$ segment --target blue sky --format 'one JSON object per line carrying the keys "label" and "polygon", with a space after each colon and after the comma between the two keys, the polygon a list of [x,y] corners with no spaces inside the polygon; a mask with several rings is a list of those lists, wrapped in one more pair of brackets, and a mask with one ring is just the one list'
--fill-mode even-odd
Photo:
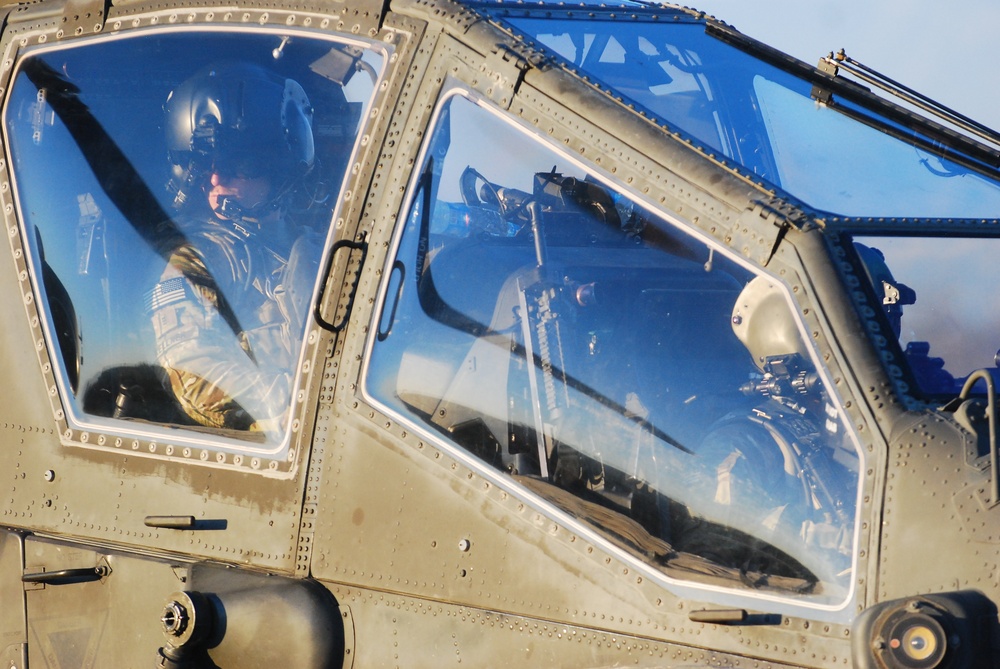
{"label": "blue sky", "polygon": [[747,34],[811,64],[830,52],[844,48],[849,56],[966,115],[1000,131],[1000,94],[996,91],[1000,76],[996,30],[1000,22],[1000,3],[995,0],[962,0],[956,3],[942,3],[925,0],[755,0],[693,0],[682,3],[713,15]]}

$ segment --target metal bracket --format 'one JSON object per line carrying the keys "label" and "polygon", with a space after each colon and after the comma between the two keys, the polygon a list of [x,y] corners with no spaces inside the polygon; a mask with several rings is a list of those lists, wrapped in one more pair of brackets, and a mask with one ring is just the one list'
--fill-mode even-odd
{"label": "metal bracket", "polygon": [[747,209],[748,215],[754,215],[765,221],[770,221],[778,229],[767,257],[762,259],[764,265],[767,266],[776,253],[781,243],[789,230],[793,228],[805,232],[820,226],[821,224],[802,211],[791,204],[779,198],[772,198],[765,200],[754,200]]}
{"label": "metal bracket", "polygon": [[108,11],[111,6],[111,0],[67,0],[62,18],[62,25],[57,32],[57,38],[80,36],[91,33],[98,34],[102,32],[107,16]]}
{"label": "metal bracket", "polygon": [[11,667],[16,668],[27,667],[27,643],[14,643],[9,645],[0,652],[0,667]]}
{"label": "metal bracket", "polygon": [[[525,76],[526,71],[531,68],[531,64],[527,58],[521,55],[505,44],[499,44],[487,55],[484,65],[488,72],[495,73],[493,77],[493,84],[488,92],[491,99],[509,109]],[[509,90],[509,95],[503,94]]]}
{"label": "metal bracket", "polygon": [[[817,66],[820,71],[835,77],[838,75],[838,67],[833,55],[832,51],[826,58],[821,58]],[[833,96],[831,90],[818,84],[814,84],[811,91],[811,97],[815,100],[823,104],[829,103]]]}
{"label": "metal bracket", "polygon": [[820,225],[807,214],[792,204],[780,198],[774,197],[764,200],[754,200],[748,208],[756,213],[761,218],[765,220],[773,220],[775,226],[780,227],[788,225],[802,231],[808,231]]}
{"label": "metal bracket", "polygon": [[61,2],[23,4],[11,8],[7,18],[8,24],[27,24],[58,19],[59,25],[56,35],[57,39],[80,36],[87,34],[97,34],[103,31],[109,9],[112,5],[112,0],[64,0]]}

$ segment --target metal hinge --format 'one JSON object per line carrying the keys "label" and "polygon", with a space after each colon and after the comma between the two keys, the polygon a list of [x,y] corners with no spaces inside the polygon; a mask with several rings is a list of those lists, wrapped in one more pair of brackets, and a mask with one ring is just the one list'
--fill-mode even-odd
{"label": "metal hinge", "polygon": [[514,97],[517,93],[527,71],[532,65],[529,59],[516,52],[506,44],[498,44],[485,59],[485,67],[489,73],[493,73],[493,85],[488,92],[490,99],[509,109]]}
{"label": "metal hinge", "polygon": [[821,223],[802,210],[780,198],[775,197],[765,200],[754,200],[747,208],[766,221],[772,221],[776,226],[781,227],[788,225],[802,231],[807,231],[821,226]]}
{"label": "metal hinge", "polygon": [[776,253],[781,243],[790,229],[794,228],[801,231],[807,231],[821,227],[822,223],[793,205],[779,198],[771,198],[767,200],[754,200],[748,208],[748,211],[766,221],[770,221],[778,230],[769,253],[763,264],[767,266]]}
{"label": "metal hinge", "polygon": [[[821,71],[834,77],[838,75],[839,67],[834,59],[834,55],[832,52],[825,58],[820,59],[817,68]],[[813,99],[821,103],[826,104],[832,99],[832,93],[829,89],[814,83],[812,88],[811,95]]]}
{"label": "metal hinge", "polygon": [[112,0],[67,0],[65,12],[63,16],[63,26],[57,33],[57,37],[70,36],[78,36],[86,34],[99,34],[103,29]]}

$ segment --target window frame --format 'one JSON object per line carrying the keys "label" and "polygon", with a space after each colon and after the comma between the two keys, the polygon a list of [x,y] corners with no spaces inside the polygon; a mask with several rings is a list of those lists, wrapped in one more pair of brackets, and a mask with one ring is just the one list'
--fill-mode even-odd
{"label": "window frame", "polygon": [[[366,146],[366,139],[373,121],[372,111],[384,96],[384,82],[391,69],[393,45],[348,34],[279,25],[236,26],[221,23],[209,24],[144,27],[54,44],[39,40],[39,44],[18,51],[0,113],[3,119],[4,157],[8,161],[12,205],[20,241],[12,249],[19,266],[25,266],[20,279],[31,286],[24,299],[33,330],[38,329],[37,345],[60,440],[63,445],[129,453],[155,459],[179,461],[285,478],[293,475],[306,448],[297,447],[304,424],[310,422],[300,395],[306,368],[313,367],[319,346],[318,327],[310,309],[291,381],[286,424],[277,442],[259,444],[205,428],[137,421],[85,413],[82,408],[82,396],[73,391],[51,314],[37,243],[32,238],[34,226],[25,215],[19,182],[25,177],[16,170],[7,128],[10,97],[15,84],[23,74],[23,64],[36,56],[124,40],[137,40],[164,34],[212,34],[245,35],[258,39],[263,35],[283,36],[296,35],[315,43],[346,46],[374,54],[382,61],[361,108],[346,170],[337,184],[338,195],[350,190],[350,183],[357,178],[349,168]],[[313,285],[311,304],[322,292],[322,266],[340,232],[336,223],[348,206],[344,198],[338,196],[329,214],[320,257],[320,266]]]}
{"label": "window frame", "polygon": [[[457,78],[448,77],[441,88],[430,117],[406,190],[381,270],[382,281],[378,288],[364,342],[357,394],[363,401],[422,438],[431,442],[493,485],[525,502],[547,519],[571,530],[632,567],[677,597],[688,599],[709,599],[722,605],[760,607],[832,621],[849,621],[858,592],[857,577],[862,552],[863,492],[865,481],[866,455],[831,376],[812,341],[789,284],[772,271],[766,270],[721,244],[693,225],[589,163],[569,153],[536,128],[498,107],[487,97],[470,88]],[[369,389],[372,354],[378,342],[384,338],[381,328],[383,313],[397,284],[392,279],[407,222],[421,188],[420,181],[434,135],[447,104],[453,97],[461,97],[501,120],[512,129],[539,143],[606,187],[625,195],[658,216],[660,220],[696,240],[755,276],[766,276],[781,285],[786,304],[794,315],[799,334],[836,410],[837,418],[858,457],[859,469],[855,484],[855,511],[852,541],[851,569],[854,576],[849,581],[849,590],[843,601],[831,604],[813,602],[790,595],[756,592],[745,589],[701,583],[672,577],[644,562],[580,519],[502,473],[457,443],[445,438],[414,417],[380,401]]]}

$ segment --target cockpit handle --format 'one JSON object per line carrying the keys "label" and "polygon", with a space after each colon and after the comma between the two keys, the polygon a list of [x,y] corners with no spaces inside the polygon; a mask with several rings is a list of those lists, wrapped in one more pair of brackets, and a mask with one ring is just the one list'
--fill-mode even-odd
{"label": "cockpit handle", "polygon": [[[349,321],[350,314],[367,251],[367,243],[362,239],[358,241],[342,240],[335,243],[328,256],[322,276],[323,280],[319,295],[314,306],[313,313],[316,323],[325,330],[336,334],[345,328]],[[346,305],[341,306],[343,312],[340,318],[335,321],[330,321],[323,315],[321,307],[325,299],[326,292],[331,280],[330,274],[334,267],[338,252],[345,248],[348,249],[349,256],[358,253],[356,264],[353,269],[354,275],[350,282],[350,288]],[[350,263],[350,257],[345,262]],[[349,267],[343,271],[350,271]]]}
{"label": "cockpit handle", "polygon": [[22,583],[38,583],[48,585],[59,585],[97,581],[109,575],[111,570],[107,565],[103,564],[95,567],[57,570],[23,574]]}

